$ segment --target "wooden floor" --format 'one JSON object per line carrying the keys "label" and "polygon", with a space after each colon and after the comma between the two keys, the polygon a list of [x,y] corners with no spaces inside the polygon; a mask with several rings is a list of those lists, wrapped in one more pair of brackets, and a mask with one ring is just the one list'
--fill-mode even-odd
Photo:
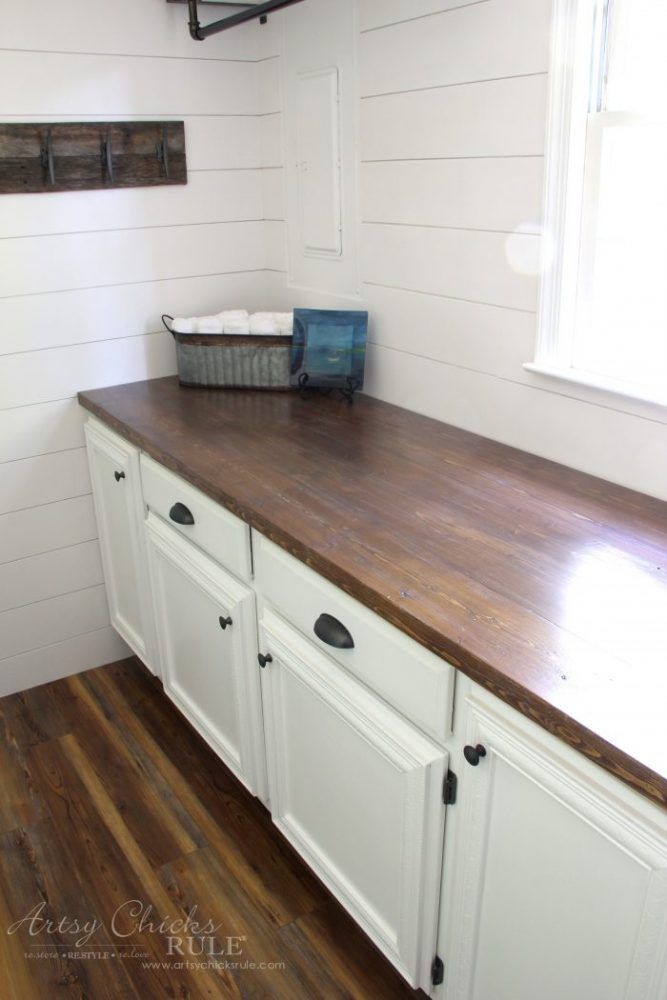
{"label": "wooden floor", "polygon": [[[421,996],[408,988],[276,832],[265,809],[241,787],[172,706],[137,661],[128,660],[0,700],[0,997],[4,1000],[45,1000],[55,997],[161,1000],[165,998],[350,998],[388,1000]],[[184,930],[180,924],[190,914],[192,923]]]}

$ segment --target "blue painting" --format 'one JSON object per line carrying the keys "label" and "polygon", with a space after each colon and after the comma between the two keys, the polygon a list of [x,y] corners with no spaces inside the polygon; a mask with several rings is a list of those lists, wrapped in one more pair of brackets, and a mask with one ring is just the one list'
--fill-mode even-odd
{"label": "blue painting", "polygon": [[301,387],[340,388],[354,391],[363,388],[368,319],[368,312],[323,310],[295,309],[291,364],[291,380],[293,385]]}

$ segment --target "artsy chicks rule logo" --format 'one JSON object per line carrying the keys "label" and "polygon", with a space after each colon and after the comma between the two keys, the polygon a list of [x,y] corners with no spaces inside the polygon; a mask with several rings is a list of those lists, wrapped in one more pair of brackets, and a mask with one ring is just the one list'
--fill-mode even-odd
{"label": "artsy chicks rule logo", "polygon": [[236,958],[241,957],[245,936],[220,933],[223,925],[199,917],[196,904],[183,917],[156,916],[153,906],[138,899],[131,899],[118,906],[107,923],[94,916],[89,919],[66,916],[54,917],[45,901],[36,904],[29,912],[12,923],[6,930],[8,936],[18,935],[32,939],[39,939],[42,945],[46,939],[52,945],[57,941],[59,945],[78,949],[99,948],[102,940],[110,941],[114,944],[140,945],[148,936],[157,935],[164,943],[166,956],[192,956],[222,958]]}

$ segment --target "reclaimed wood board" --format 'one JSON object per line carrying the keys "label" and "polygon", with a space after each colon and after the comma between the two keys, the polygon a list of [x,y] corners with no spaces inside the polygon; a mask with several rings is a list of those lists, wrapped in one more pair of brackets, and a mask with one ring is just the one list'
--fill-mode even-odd
{"label": "reclaimed wood board", "polygon": [[0,123],[0,193],[31,193],[145,186],[161,186],[187,183],[187,172],[184,123],[176,121],[158,122],[16,123]]}

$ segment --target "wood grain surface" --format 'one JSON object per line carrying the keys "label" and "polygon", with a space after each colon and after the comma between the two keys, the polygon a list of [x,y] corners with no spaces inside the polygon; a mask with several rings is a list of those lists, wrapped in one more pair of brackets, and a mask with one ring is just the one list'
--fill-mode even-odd
{"label": "wood grain surface", "polygon": [[360,396],[351,407],[335,397],[304,400],[296,394],[182,389],[174,377],[80,393],[80,402],[105,423],[409,635],[628,784],[664,807],[667,803],[667,509],[665,503],[373,399]]}
{"label": "wood grain surface", "polygon": [[[0,123],[0,193],[25,193],[182,184],[187,183],[187,173],[184,122],[87,122],[83,123]],[[55,183],[51,180],[41,160],[41,153],[48,133],[51,137]],[[168,145],[169,177],[158,159],[156,149],[165,137]],[[104,146],[107,141],[111,142],[113,179],[108,176]]]}
{"label": "wood grain surface", "polygon": [[[4,779],[0,822],[0,992],[4,1000],[46,1000],[61,997],[126,1000],[274,998],[278,1000],[409,1000],[417,997],[342,910],[273,827],[268,812],[236,780],[165,697],[160,686],[136,660],[128,660],[0,699],[0,769]],[[207,958],[196,953],[206,935],[197,933],[190,967],[179,967],[180,956],[168,957],[168,928],[157,925],[185,919],[188,914],[221,927],[214,935],[216,951],[226,949],[228,936],[243,938],[235,965],[207,968]],[[74,920],[82,926],[94,919],[99,924],[83,946],[75,946]],[[22,924],[10,935],[6,931],[36,908],[52,926]],[[145,921],[130,914],[128,901],[139,901]]]}

